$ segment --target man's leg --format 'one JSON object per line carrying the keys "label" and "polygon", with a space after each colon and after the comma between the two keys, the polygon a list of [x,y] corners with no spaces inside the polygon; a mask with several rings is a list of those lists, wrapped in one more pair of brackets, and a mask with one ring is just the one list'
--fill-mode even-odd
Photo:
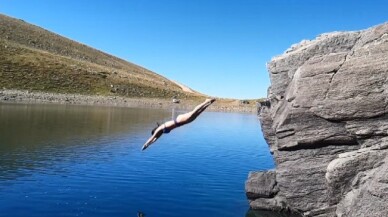
{"label": "man's leg", "polygon": [[185,124],[186,122],[190,122],[194,120],[209,106],[216,100],[214,99],[207,99],[206,101],[200,104],[194,108],[191,112],[184,114],[178,116],[177,119],[178,122],[182,122],[182,124]]}

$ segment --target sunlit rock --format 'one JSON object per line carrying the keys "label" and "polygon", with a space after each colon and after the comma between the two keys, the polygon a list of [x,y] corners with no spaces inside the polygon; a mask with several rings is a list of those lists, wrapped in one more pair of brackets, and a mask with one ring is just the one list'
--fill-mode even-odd
{"label": "sunlit rock", "polygon": [[[260,106],[259,115],[264,135],[276,162],[276,170],[270,172],[272,178],[269,183],[267,173],[252,173],[247,182],[247,194],[252,209],[290,209],[307,216],[385,216],[388,212],[388,112],[388,23],[362,31],[329,33],[321,35],[313,40],[294,45],[283,54],[272,59],[268,64],[271,83],[266,104]],[[252,183],[263,184],[263,187],[252,187]],[[271,193],[271,189],[276,189],[276,193]],[[276,183],[273,188],[270,183]]]}

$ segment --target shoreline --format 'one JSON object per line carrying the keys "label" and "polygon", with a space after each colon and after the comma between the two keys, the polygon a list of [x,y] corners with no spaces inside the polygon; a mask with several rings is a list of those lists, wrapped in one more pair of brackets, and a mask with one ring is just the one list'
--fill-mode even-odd
{"label": "shoreline", "polygon": [[[0,90],[0,103],[15,103],[38,104],[45,104],[80,105],[124,107],[145,108],[152,108],[165,109],[176,108],[186,110],[191,110],[199,103],[191,100],[182,100],[179,104],[171,102],[173,101],[167,99],[137,98],[130,98],[119,96],[106,96],[92,95],[72,94],[54,93],[23,90],[10,90]],[[207,111],[226,112],[251,113],[257,112],[256,107],[251,105],[224,105],[221,103],[217,105],[217,100],[213,105],[208,108]]]}

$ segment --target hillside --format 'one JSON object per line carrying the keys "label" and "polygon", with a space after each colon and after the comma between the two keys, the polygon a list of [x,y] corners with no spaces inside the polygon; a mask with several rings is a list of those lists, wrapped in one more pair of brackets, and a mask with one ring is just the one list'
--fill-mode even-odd
{"label": "hillside", "polygon": [[76,93],[94,95],[115,95],[146,98],[170,98],[175,96],[184,99],[197,99],[205,97],[196,91],[185,92],[182,87],[158,74],[141,67],[66,38],[36,26],[27,23],[22,20],[16,19],[0,14],[0,89],[11,89],[28,90],[61,93]]}

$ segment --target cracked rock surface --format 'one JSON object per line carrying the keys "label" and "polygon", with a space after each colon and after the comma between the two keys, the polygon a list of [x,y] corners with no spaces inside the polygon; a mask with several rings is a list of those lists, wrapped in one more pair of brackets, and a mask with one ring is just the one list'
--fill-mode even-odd
{"label": "cracked rock surface", "polygon": [[275,159],[276,171],[251,173],[246,184],[247,195],[252,209],[272,209],[276,210],[289,209],[296,211],[306,216],[386,216],[388,212],[388,118],[387,110],[388,102],[388,23],[365,30],[353,32],[337,32],[320,35],[316,39],[295,44],[283,54],[272,59],[268,66],[271,82],[268,94],[268,102],[260,108],[259,116],[265,138]]}

